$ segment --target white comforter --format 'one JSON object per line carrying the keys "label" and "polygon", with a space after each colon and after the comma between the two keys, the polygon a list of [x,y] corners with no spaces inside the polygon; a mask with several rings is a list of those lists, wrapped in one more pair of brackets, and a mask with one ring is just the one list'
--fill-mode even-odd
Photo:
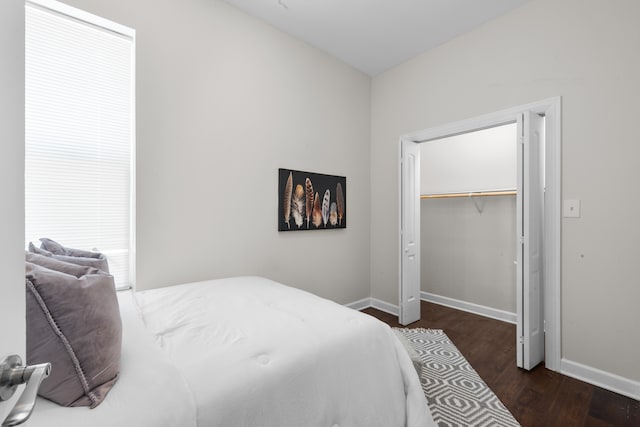
{"label": "white comforter", "polygon": [[25,425],[31,427],[187,427],[196,425],[196,411],[195,402],[182,375],[166,354],[157,345],[145,327],[131,291],[118,292],[121,315],[123,324],[123,343],[119,378],[103,402],[93,410],[86,407],[63,407],[45,399],[39,398],[33,413]]}
{"label": "white comforter", "polygon": [[27,426],[104,427],[188,427],[192,426],[213,427],[418,427],[434,425],[415,371],[408,356],[389,327],[371,317],[299,290],[259,277],[241,277],[181,285],[136,293],[126,292],[119,295],[124,330],[121,376],[103,403],[93,410],[86,408],[64,408],[40,398]]}
{"label": "white comforter", "polygon": [[199,426],[324,427],[419,427],[433,425],[417,375],[408,356],[388,326],[371,317],[302,291],[259,277],[240,277],[182,285],[137,293],[136,297],[147,327],[184,376],[195,399],[198,410],[197,421]]}

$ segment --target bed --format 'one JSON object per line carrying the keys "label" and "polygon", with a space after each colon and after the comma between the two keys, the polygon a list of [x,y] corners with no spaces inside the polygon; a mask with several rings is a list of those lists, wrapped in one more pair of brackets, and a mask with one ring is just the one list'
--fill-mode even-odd
{"label": "bed", "polygon": [[235,277],[187,284],[138,292],[120,292],[118,297],[123,325],[123,343],[120,377],[104,401],[96,408],[65,408],[40,398],[27,426],[165,426],[358,427],[420,427],[434,425],[412,362],[389,326],[371,317],[300,290],[258,277]]}

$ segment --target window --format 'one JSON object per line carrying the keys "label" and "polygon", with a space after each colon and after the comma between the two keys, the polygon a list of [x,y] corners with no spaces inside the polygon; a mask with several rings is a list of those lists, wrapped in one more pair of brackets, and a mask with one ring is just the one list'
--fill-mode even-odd
{"label": "window", "polygon": [[25,240],[37,244],[40,237],[49,237],[67,246],[100,251],[106,255],[118,289],[133,286],[134,268],[134,155],[135,151],[134,82],[135,31],[55,1],[47,0],[35,0],[26,2],[25,79]]}

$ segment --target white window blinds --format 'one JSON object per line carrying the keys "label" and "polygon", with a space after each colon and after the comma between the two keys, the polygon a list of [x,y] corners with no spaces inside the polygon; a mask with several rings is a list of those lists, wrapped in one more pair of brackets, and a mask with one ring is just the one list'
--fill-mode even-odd
{"label": "white window blinds", "polygon": [[101,251],[106,255],[118,289],[133,285],[134,213],[133,195],[134,173],[134,31],[54,1],[39,0],[26,4],[25,87],[25,218],[26,241],[38,245],[40,237],[48,237],[70,247]]}

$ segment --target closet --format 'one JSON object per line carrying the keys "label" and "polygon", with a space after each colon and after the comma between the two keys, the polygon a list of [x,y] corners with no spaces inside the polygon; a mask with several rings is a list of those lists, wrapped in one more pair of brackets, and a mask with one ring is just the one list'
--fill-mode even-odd
{"label": "closet", "polygon": [[514,123],[426,142],[420,144],[420,183],[421,203],[420,236],[421,252],[420,256],[421,294],[423,299],[468,310],[516,323],[516,248],[517,124]]}

